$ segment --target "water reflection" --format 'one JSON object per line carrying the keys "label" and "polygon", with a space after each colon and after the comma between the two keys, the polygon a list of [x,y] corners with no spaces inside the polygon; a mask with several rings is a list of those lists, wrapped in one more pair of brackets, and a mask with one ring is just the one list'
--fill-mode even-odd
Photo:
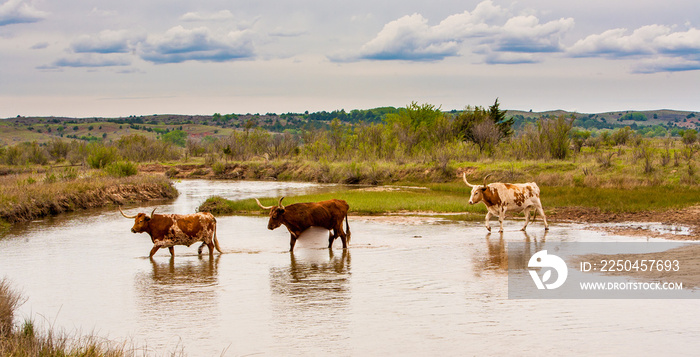
{"label": "water reflection", "polygon": [[349,312],[351,294],[350,283],[351,259],[349,250],[344,248],[340,254],[330,249],[308,249],[299,253],[289,252],[290,261],[288,267],[274,267],[270,269],[270,278],[272,311],[275,328],[273,332],[275,339],[287,341],[284,351],[294,350],[295,353],[318,352],[318,346],[313,343],[321,338],[328,349],[324,354],[336,353],[347,354],[348,348],[343,342],[349,338],[350,317]]}
{"label": "water reflection", "polygon": [[[509,266],[509,259],[503,232],[498,234],[498,239],[492,238],[490,232],[485,235],[486,247],[486,255],[476,260],[476,270],[477,274],[486,271],[493,271],[501,273],[507,273]],[[511,268],[524,269],[526,268],[530,257],[542,247],[546,240],[547,230],[539,238],[535,235],[522,231],[525,243],[522,251],[515,252],[511,252],[511,257],[516,257],[515,261],[511,262]]]}
{"label": "water reflection", "polygon": [[[179,256],[177,260],[172,256],[166,261],[150,259],[151,268],[149,272],[144,271],[137,274],[135,278],[136,290],[136,303],[140,312],[141,322],[138,327],[139,333],[153,337],[157,336],[156,347],[168,347],[185,337],[205,340],[210,337],[209,332],[212,328],[216,328],[219,324],[218,269],[221,255],[211,256],[204,255],[197,257],[187,257]],[[186,325],[181,322],[188,321]]]}
{"label": "water reflection", "polygon": [[175,257],[170,256],[167,263],[159,262],[154,258],[149,259],[152,267],[151,279],[156,286],[169,286],[178,285],[187,286],[192,284],[209,285],[216,284],[218,279],[218,266],[221,258],[221,254],[212,255],[202,254],[197,256],[195,260],[190,259],[181,264],[175,264]]}

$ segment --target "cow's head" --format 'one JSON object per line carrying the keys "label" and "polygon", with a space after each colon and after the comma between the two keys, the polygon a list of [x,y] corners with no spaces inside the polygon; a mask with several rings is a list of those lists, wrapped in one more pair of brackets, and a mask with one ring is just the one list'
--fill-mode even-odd
{"label": "cow's head", "polygon": [[273,230],[281,226],[283,217],[285,212],[285,208],[282,204],[283,197],[281,197],[278,202],[278,206],[263,206],[257,198],[255,199],[257,203],[262,209],[266,210],[270,209],[270,218],[268,224],[268,229]]}
{"label": "cow's head", "polygon": [[469,201],[469,204],[475,204],[481,202],[483,198],[484,191],[487,189],[486,180],[490,175],[485,176],[483,181],[483,185],[474,185],[469,183],[466,178],[466,173],[463,173],[463,179],[466,185],[472,187],[471,194]]}
{"label": "cow's head", "polygon": [[156,209],[154,208],[150,216],[148,216],[144,213],[139,213],[133,216],[129,216],[125,215],[119,206],[120,213],[126,218],[131,219],[135,219],[134,225],[131,229],[131,233],[141,233],[145,232],[148,228],[151,219]]}

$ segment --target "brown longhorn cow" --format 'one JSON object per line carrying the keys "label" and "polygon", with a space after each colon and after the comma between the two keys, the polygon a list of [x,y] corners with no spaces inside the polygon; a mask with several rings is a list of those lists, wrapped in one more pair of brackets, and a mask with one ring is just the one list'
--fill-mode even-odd
{"label": "brown longhorn cow", "polygon": [[[293,251],[296,241],[303,231],[313,226],[320,227],[330,230],[328,247],[330,250],[335,239],[340,236],[344,250],[350,242],[350,230],[347,218],[347,213],[350,206],[343,200],[333,199],[325,201],[293,204],[286,206],[282,205],[283,197],[280,198],[277,206],[263,206],[257,198],[255,200],[260,207],[265,210],[270,210],[270,218],[268,224],[268,229],[273,230],[284,224],[291,234],[290,243],[290,252]],[[343,229],[343,219],[345,219],[347,234]]]}
{"label": "brown longhorn cow", "polygon": [[216,220],[213,215],[207,212],[199,212],[195,214],[184,215],[174,214],[154,214],[156,209],[153,210],[150,216],[143,213],[139,213],[133,216],[126,216],[119,206],[120,213],[126,218],[135,219],[134,225],[131,229],[131,233],[148,233],[154,245],[150,252],[149,257],[152,257],[160,248],[167,247],[171,255],[174,256],[174,245],[184,245],[189,247],[193,243],[201,241],[202,243],[198,249],[198,254],[201,254],[204,246],[208,246],[210,255],[213,254],[214,247],[220,253],[222,253],[216,236]]}
{"label": "brown longhorn cow", "polygon": [[498,215],[500,224],[500,232],[503,232],[503,222],[506,211],[524,212],[525,216],[525,223],[521,230],[525,231],[530,219],[530,210],[534,210],[542,216],[545,227],[545,231],[549,229],[546,217],[544,213],[540,199],[540,190],[537,184],[533,182],[520,184],[500,183],[496,183],[486,184],[486,179],[491,175],[487,175],[484,179],[483,185],[474,185],[469,183],[466,177],[466,173],[463,173],[463,179],[466,185],[472,187],[469,204],[476,204],[482,201],[486,206],[488,211],[485,220],[486,228],[491,231],[489,221],[492,215]]}

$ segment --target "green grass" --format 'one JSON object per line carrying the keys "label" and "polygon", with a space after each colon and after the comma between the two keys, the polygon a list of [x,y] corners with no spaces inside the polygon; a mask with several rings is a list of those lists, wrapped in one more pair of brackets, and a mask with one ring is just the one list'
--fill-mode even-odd
{"label": "green grass", "polygon": [[[389,187],[385,190],[374,190],[352,189],[320,194],[312,194],[285,198],[283,204],[287,205],[300,202],[313,202],[336,198],[346,200],[350,206],[350,213],[364,215],[406,212],[426,212],[442,214],[449,213],[486,213],[484,204],[468,205],[470,189],[460,182],[458,183],[432,184],[425,188]],[[607,188],[575,187],[546,187],[541,187],[541,198],[545,211],[562,207],[574,207],[597,208],[604,212],[627,212],[656,211],[682,208],[700,204],[700,187],[639,187],[627,190]],[[263,213],[254,200],[229,201],[219,197],[209,198],[199,209],[203,211],[209,211],[215,214],[254,214]],[[261,198],[262,205],[276,205],[278,198]]]}
{"label": "green grass", "polygon": [[[364,215],[405,212],[447,213],[464,212],[485,212],[484,206],[469,206],[467,202],[468,198],[464,194],[434,191],[427,189],[400,188],[389,191],[372,191],[357,189],[346,190],[328,193],[305,195],[285,198],[283,205],[304,202],[315,202],[334,198],[346,200],[350,206],[350,213]],[[244,213],[253,214],[262,212],[254,200],[231,201],[216,197],[208,199],[199,209],[203,211],[209,211],[215,214],[227,214]],[[262,205],[276,205],[278,198],[261,198]]]}
{"label": "green grass", "polygon": [[700,187],[677,187],[659,186],[657,187],[637,187],[629,189],[600,188],[588,187],[541,187],[541,200],[546,209],[550,207],[583,207],[598,208],[604,212],[627,212],[658,211],[672,209],[678,209],[700,204]]}

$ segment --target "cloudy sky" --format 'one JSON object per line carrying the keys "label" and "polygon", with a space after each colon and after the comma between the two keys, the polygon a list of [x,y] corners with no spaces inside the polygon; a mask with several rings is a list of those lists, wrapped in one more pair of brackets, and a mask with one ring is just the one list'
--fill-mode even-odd
{"label": "cloudy sky", "polygon": [[344,109],[367,109],[382,106],[405,106],[413,101],[433,104],[447,110],[473,105],[489,106],[498,97],[502,108],[538,111],[560,109],[590,113],[619,110],[673,109],[700,111],[700,0],[461,0],[356,0],[350,1],[316,0],[177,0],[122,1],[118,0],[0,0],[0,118],[36,115],[71,116],[120,116],[157,114],[278,113]]}

